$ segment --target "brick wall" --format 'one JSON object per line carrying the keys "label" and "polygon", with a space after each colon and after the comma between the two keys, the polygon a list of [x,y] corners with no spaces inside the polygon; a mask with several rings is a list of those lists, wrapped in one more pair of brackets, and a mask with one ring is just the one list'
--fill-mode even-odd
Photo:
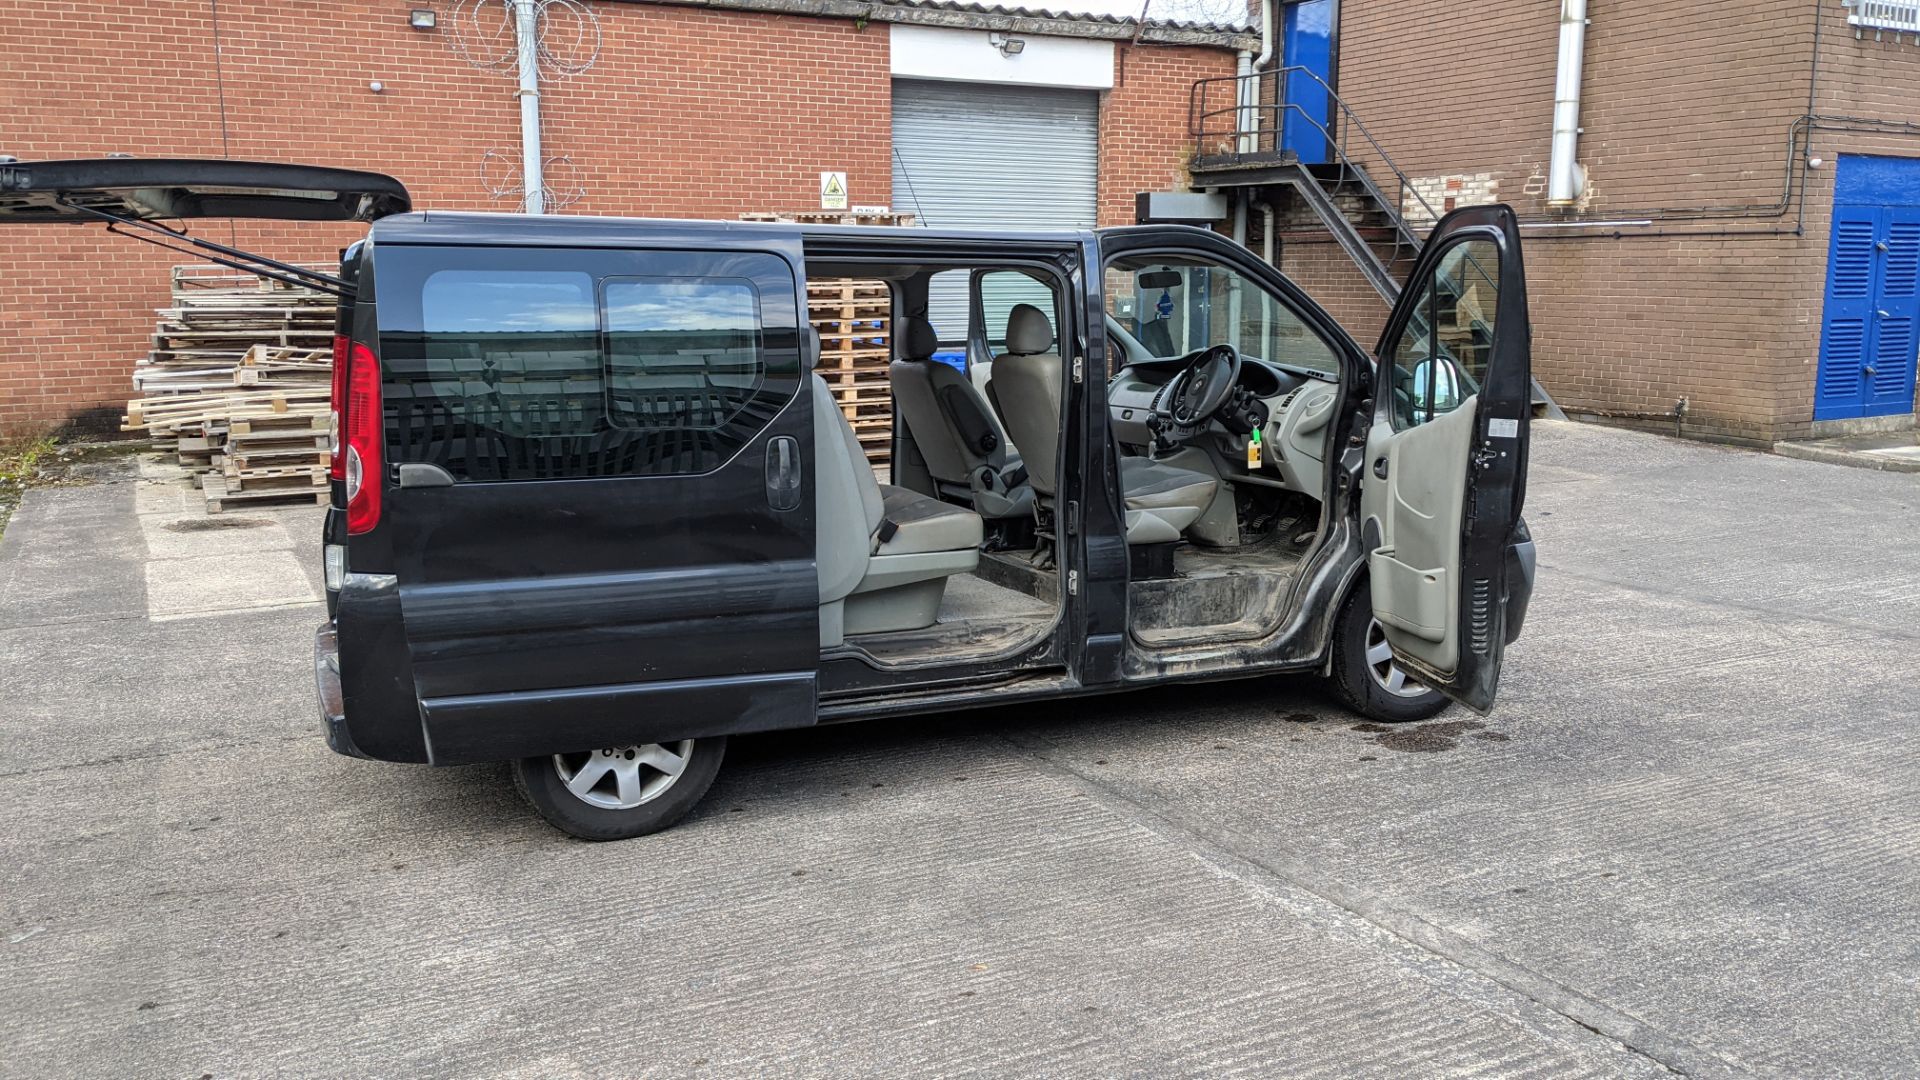
{"label": "brick wall", "polygon": [[[511,210],[517,203],[490,197],[481,172],[489,148],[505,155],[492,173],[516,178],[520,130],[511,77],[475,69],[451,51],[448,29],[422,33],[407,27],[408,4],[383,0],[220,0],[221,78],[217,80],[210,6],[205,0],[153,0],[140,4],[15,0],[0,11],[0,101],[7,102],[0,151],[28,160],[108,154],[286,160],[384,171],[401,178],[424,208]],[[571,213],[730,218],[743,211],[817,209],[819,171],[845,169],[855,204],[891,203],[890,93],[887,25],[647,4],[596,4],[605,40],[598,63],[585,74],[546,86],[542,104],[551,188],[583,192]],[[186,260],[88,226],[36,226],[9,233],[4,292],[0,290],[0,431],[70,423],[110,430],[127,396],[130,365],[147,350],[154,309],[167,303],[167,266]],[[1231,51],[1141,46],[1128,60],[1125,81],[1103,103],[1101,221],[1131,221],[1133,191],[1184,181],[1186,87],[1195,77],[1232,71]],[[208,222],[195,227],[210,237],[295,261],[327,262],[364,227]]]}
{"label": "brick wall", "polygon": [[1189,89],[1197,79],[1234,75],[1235,57],[1229,50],[1145,45],[1133,48],[1122,42],[1116,46],[1115,87],[1105,95],[1101,106],[1099,220],[1102,226],[1134,224],[1135,196],[1137,192],[1185,189],[1190,184],[1186,164],[1191,152],[1188,117]]}
{"label": "brick wall", "polygon": [[[1817,12],[1821,34],[1818,112],[1920,121],[1920,47],[1855,40],[1839,0],[1728,0],[1715,4],[1674,4],[1666,0],[1611,0],[1590,9],[1579,158],[1588,170],[1589,194],[1573,213],[1547,208],[1544,191],[1551,136],[1559,5],[1550,1],[1462,0],[1443,5],[1410,5],[1389,0],[1347,0],[1342,6],[1339,90],[1381,144],[1414,177],[1485,174],[1526,221],[1660,219],[1659,231],[1784,233],[1615,238],[1608,229],[1557,240],[1530,230],[1526,248],[1538,377],[1565,406],[1628,418],[1666,416],[1681,396],[1689,399],[1688,433],[1759,442],[1806,433],[1810,421],[1831,204],[1831,166],[1809,177],[1805,234],[1795,237],[1798,202],[1781,211],[1790,126],[1807,111]],[[1920,139],[1815,132],[1813,153],[1870,152],[1920,156]]]}

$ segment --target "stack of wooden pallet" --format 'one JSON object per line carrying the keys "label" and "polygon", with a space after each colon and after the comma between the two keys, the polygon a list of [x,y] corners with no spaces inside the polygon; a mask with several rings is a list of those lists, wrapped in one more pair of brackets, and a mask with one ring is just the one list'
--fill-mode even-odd
{"label": "stack of wooden pallet", "polygon": [[179,266],[173,270],[171,307],[159,310],[151,354],[136,366],[133,382],[140,396],[129,402],[124,428],[149,432],[158,448],[174,453],[204,491],[209,512],[218,512],[237,502],[325,502],[335,299],[330,295],[245,274],[201,266]]}
{"label": "stack of wooden pallet", "polygon": [[881,210],[860,210],[856,211],[815,211],[768,213],[744,213],[739,216],[742,221],[776,222],[815,225],[913,226],[917,220],[915,215]]}
{"label": "stack of wooden pallet", "polygon": [[[809,318],[821,338],[822,353],[817,371],[832,389],[844,415],[852,425],[870,461],[882,464],[889,459],[892,424],[891,395],[888,372],[892,320],[890,287],[884,281],[811,277],[807,283]],[[915,224],[915,215],[880,212],[742,213],[741,220],[816,225],[820,224],[906,226]]]}
{"label": "stack of wooden pallet", "polygon": [[810,320],[820,336],[821,354],[816,370],[831,389],[870,461],[885,462],[889,457],[892,423],[889,372],[891,317],[891,292],[886,282],[851,279],[809,279],[807,287]]}

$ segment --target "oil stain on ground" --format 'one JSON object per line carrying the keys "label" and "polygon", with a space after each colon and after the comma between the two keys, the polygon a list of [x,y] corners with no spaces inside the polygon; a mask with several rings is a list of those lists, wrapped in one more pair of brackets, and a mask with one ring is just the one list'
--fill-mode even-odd
{"label": "oil stain on ground", "polygon": [[1484,723],[1472,720],[1458,720],[1424,724],[1416,727],[1389,728],[1374,724],[1355,725],[1353,731],[1385,732],[1373,741],[1382,748],[1406,753],[1427,753],[1453,750],[1459,746],[1459,737],[1470,734],[1477,739],[1486,739],[1489,735],[1498,736],[1490,741],[1506,741],[1509,737],[1498,733],[1483,733]]}

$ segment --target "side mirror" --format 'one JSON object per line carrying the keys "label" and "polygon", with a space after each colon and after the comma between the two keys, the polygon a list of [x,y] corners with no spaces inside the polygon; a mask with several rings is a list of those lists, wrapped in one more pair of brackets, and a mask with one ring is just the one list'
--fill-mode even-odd
{"label": "side mirror", "polygon": [[1420,362],[1411,373],[1411,392],[1417,412],[1426,413],[1431,388],[1431,415],[1422,416],[1423,420],[1454,410],[1464,399],[1462,374],[1450,358],[1439,357]]}

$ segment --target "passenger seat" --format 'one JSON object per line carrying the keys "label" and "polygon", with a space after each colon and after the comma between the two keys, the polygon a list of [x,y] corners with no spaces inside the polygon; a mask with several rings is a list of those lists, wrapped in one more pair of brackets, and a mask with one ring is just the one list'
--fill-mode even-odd
{"label": "passenger seat", "polygon": [[922,317],[909,317],[903,323],[901,358],[890,364],[890,380],[902,417],[936,484],[945,494],[968,500],[983,517],[998,519],[1031,516],[1034,497],[1020,455],[1015,451],[985,398],[961,372],[932,357],[939,345],[933,326]]}
{"label": "passenger seat", "polygon": [[947,577],[976,569],[983,535],[982,519],[975,513],[899,487],[879,485],[853,430],[824,380],[818,374],[811,376],[815,451],[816,553],[820,608],[820,640],[823,648],[841,645],[847,635],[921,629],[935,624]]}

